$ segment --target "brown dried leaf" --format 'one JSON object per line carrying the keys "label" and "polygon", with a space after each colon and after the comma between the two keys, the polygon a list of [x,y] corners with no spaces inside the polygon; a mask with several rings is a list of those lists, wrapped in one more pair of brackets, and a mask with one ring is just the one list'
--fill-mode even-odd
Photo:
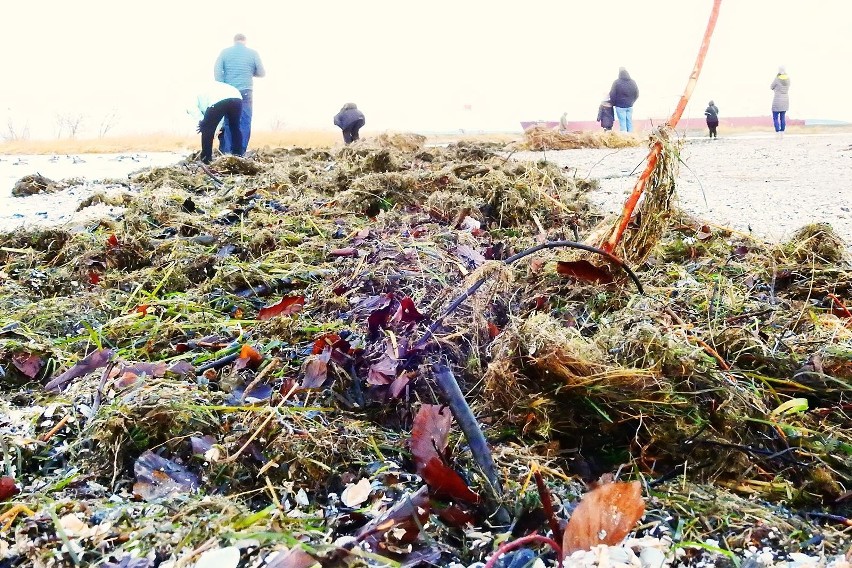
{"label": "brown dried leaf", "polygon": [[641,494],[641,484],[637,481],[632,482],[617,482],[601,485],[586,494],[574,511],[568,523],[563,536],[563,551],[566,556],[578,550],[589,550],[598,544],[615,545],[620,544],[644,513],[644,501]]}
{"label": "brown dried leaf", "polygon": [[564,277],[571,277],[583,282],[596,283],[609,283],[613,281],[612,275],[607,271],[590,263],[589,261],[581,259],[574,261],[558,261],[556,268],[558,274]]}
{"label": "brown dried leaf", "polygon": [[92,372],[99,368],[106,366],[112,357],[113,353],[110,349],[102,349],[93,352],[78,362],[73,366],[46,384],[45,389],[51,392],[60,392],[64,386],[76,379]]}
{"label": "brown dried leaf", "polygon": [[301,387],[305,388],[319,388],[324,384],[328,377],[328,363],[331,353],[331,348],[327,348],[319,355],[312,355],[307,358],[302,368],[304,376]]}

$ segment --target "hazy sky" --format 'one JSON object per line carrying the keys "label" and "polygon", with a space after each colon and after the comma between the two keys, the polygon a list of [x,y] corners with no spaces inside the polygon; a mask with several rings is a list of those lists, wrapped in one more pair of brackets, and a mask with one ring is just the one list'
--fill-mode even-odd
{"label": "hazy sky", "polygon": [[[592,120],[620,65],[626,67],[639,85],[641,95],[634,108],[635,117],[666,117],[677,101],[690,73],[712,4],[712,0],[506,1],[495,0],[359,1],[148,0],[144,2],[31,0],[5,6],[3,83],[0,89],[0,133],[28,125],[32,137],[56,137],[58,117],[83,116],[80,136],[94,136],[105,117],[115,114],[113,133],[194,132],[194,122],[183,112],[198,82],[211,78],[214,60],[238,31],[247,34],[249,46],[259,51],[268,75],[255,81],[255,129],[267,129],[276,124],[291,128],[333,128],[331,118],[344,102],[356,102],[367,115],[367,130],[519,130],[521,119],[557,119],[565,110],[573,120]],[[846,68],[852,60],[852,0],[723,0],[720,16],[703,71],[687,115],[701,116],[709,98],[715,100],[722,116],[769,115],[772,94],[768,87],[780,65],[785,65],[792,79],[790,118],[827,118],[852,120],[852,76]]]}

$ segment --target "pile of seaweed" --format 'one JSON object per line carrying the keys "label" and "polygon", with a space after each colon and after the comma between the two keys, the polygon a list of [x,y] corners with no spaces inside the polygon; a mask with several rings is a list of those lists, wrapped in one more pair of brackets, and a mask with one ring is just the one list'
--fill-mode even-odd
{"label": "pile of seaweed", "polygon": [[[787,243],[771,244],[701,224],[672,208],[634,269],[643,292],[619,272],[606,279],[561,271],[564,249],[545,248],[514,263],[512,255],[556,241],[577,240],[607,221],[586,199],[592,184],[570,178],[549,162],[513,162],[499,145],[461,143],[428,149],[419,138],[402,136],[333,150],[263,149],[249,159],[222,156],[207,168],[191,160],[134,174],[123,215],[88,227],[21,231],[0,236],[0,441],[0,561],[5,566],[185,566],[214,549],[234,550],[244,566],[377,565],[466,565],[487,559],[505,539],[548,530],[547,510],[565,519],[585,486],[608,473],[643,481],[647,511],[636,535],[669,539],[671,561],[688,563],[696,546],[734,559],[753,547],[819,554],[841,552],[852,477],[852,423],[849,418],[852,371],[852,315],[842,300],[852,295],[852,264],[842,242],[827,225],[806,226]],[[435,379],[441,365],[451,370],[488,441],[503,488],[496,495],[457,434],[435,449],[439,462],[461,473],[462,488],[438,487],[411,447],[417,410],[450,402]],[[543,477],[554,504],[535,485]],[[496,501],[511,526],[488,506]],[[646,235],[638,217],[630,230]]]}
{"label": "pile of seaweed", "polygon": [[615,131],[563,131],[541,126],[537,126],[524,131],[524,137],[521,145],[522,149],[534,151],[559,150],[587,148],[616,148],[635,147],[643,144],[643,140],[633,135]]}

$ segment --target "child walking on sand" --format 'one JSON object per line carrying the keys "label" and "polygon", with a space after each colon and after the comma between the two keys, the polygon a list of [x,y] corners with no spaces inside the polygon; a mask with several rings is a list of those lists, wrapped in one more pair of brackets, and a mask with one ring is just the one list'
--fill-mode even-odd
{"label": "child walking on sand", "polygon": [[705,111],[706,121],[709,131],[709,137],[712,139],[717,137],[717,128],[719,123],[718,116],[719,110],[712,100],[711,100],[708,105],[707,109]]}

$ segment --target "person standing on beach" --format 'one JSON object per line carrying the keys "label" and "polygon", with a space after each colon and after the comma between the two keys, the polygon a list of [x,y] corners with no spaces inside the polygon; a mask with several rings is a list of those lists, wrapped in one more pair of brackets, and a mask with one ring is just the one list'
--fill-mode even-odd
{"label": "person standing on beach", "polygon": [[621,66],[618,77],[613,83],[609,95],[609,99],[614,108],[619,124],[620,131],[632,132],[632,108],[639,95],[637,83],[632,79],[625,68]]}
{"label": "person standing on beach", "polygon": [[265,77],[265,70],[257,52],[246,47],[246,36],[238,32],[234,37],[234,45],[221,51],[214,65],[214,80],[226,83],[238,89],[242,98],[242,109],[240,119],[240,130],[242,134],[242,140],[235,143],[230,136],[232,131],[229,127],[229,119],[226,119],[223,135],[220,142],[220,150],[224,153],[231,153],[234,148],[241,148],[243,152],[247,149],[251,133],[251,125],[253,110],[253,77]]}
{"label": "person standing on beach", "polygon": [[785,67],[780,66],[777,74],[770,87],[774,92],[772,107],[772,111],[774,127],[777,133],[784,133],[786,125],[786,113],[789,109],[789,97],[790,79],[786,72]]}
{"label": "person standing on beach", "polygon": [[613,106],[610,100],[606,99],[600,104],[598,112],[597,119],[604,131],[611,131],[614,124],[614,115]]}
{"label": "person standing on beach", "polygon": [[365,125],[365,119],[364,115],[357,107],[355,103],[346,103],[334,117],[334,124],[339,127],[342,131],[344,142],[347,145],[354,141],[359,140],[359,129]]}
{"label": "person standing on beach", "polygon": [[717,138],[717,129],[719,122],[718,117],[719,109],[711,99],[705,111],[706,121],[709,131],[710,138]]}
{"label": "person standing on beach", "polygon": [[195,103],[187,109],[187,113],[199,120],[197,130],[201,135],[201,151],[200,160],[207,165],[212,159],[213,137],[220,122],[224,117],[228,125],[227,131],[232,139],[238,141],[232,148],[232,153],[239,156],[243,155],[245,149],[241,146],[242,134],[240,128],[240,118],[243,101],[240,91],[232,86],[221,82],[211,81],[198,92]]}

